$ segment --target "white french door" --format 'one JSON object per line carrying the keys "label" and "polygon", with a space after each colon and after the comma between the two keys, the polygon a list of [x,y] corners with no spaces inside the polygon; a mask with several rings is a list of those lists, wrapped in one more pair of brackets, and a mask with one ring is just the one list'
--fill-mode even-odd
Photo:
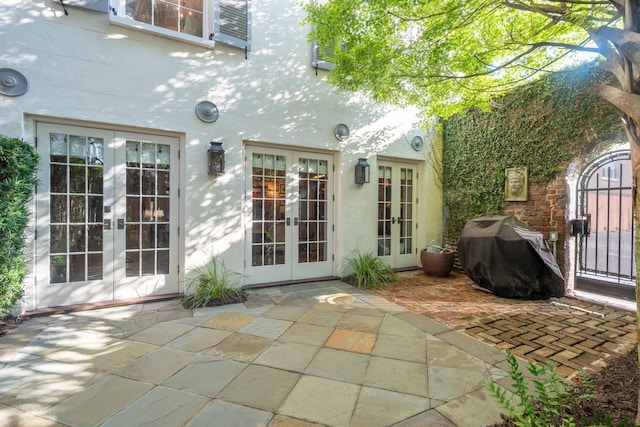
{"label": "white french door", "polygon": [[333,274],[333,163],[331,155],[274,149],[247,145],[246,171],[247,181],[247,221],[245,267],[246,283],[251,284],[329,276]]}
{"label": "white french door", "polygon": [[417,192],[417,173],[415,165],[395,162],[379,161],[378,167],[378,256],[383,258],[394,268],[414,267],[417,261],[415,231],[415,211],[416,205],[415,200]]}
{"label": "white french door", "polygon": [[114,300],[179,292],[178,275],[178,225],[179,221],[178,178],[178,140],[173,138],[42,123],[38,123],[37,134],[41,164],[36,202],[36,219],[37,223],[35,308]]}

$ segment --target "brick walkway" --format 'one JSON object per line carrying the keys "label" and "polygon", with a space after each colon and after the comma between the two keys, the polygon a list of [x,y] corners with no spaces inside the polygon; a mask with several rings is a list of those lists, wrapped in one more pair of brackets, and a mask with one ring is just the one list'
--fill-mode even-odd
{"label": "brick walkway", "polygon": [[557,372],[567,378],[572,377],[578,369],[595,370],[604,365],[609,357],[622,354],[630,349],[636,341],[636,313],[565,297],[555,301],[533,301],[504,299],[472,287],[473,283],[465,274],[456,272],[445,278],[428,277],[420,270],[399,273],[402,282],[375,293],[424,316],[441,322],[453,328],[501,349],[510,349],[515,354],[527,360],[544,363],[551,359],[558,367]]}

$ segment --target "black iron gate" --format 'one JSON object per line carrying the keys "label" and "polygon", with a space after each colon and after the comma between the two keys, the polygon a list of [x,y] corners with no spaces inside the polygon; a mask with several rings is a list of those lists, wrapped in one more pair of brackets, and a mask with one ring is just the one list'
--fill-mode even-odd
{"label": "black iron gate", "polygon": [[579,177],[577,193],[577,209],[578,219],[571,221],[571,234],[576,236],[576,275],[575,288],[579,290],[629,299],[635,299],[635,278],[633,202],[632,185],[633,179],[629,150],[616,150],[596,159],[588,164]]}

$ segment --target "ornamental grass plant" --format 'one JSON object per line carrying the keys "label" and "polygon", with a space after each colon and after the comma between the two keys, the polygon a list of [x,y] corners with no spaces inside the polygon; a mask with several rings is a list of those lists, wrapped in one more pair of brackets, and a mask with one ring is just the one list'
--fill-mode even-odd
{"label": "ornamental grass plant", "polygon": [[242,287],[242,275],[233,271],[225,265],[223,261],[212,255],[205,264],[192,270],[192,275],[187,281],[185,293],[180,299],[184,307],[192,309],[210,306],[214,306],[237,303],[246,301],[246,292]]}
{"label": "ornamental grass plant", "polygon": [[382,259],[376,256],[371,251],[365,251],[355,250],[351,256],[346,258],[347,264],[351,274],[345,277],[345,281],[359,288],[379,289],[390,283],[395,283],[399,281],[399,277],[387,263]]}

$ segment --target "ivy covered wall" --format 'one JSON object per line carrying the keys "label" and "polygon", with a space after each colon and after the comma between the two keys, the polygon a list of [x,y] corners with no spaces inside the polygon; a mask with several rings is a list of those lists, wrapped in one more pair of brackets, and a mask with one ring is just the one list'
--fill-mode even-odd
{"label": "ivy covered wall", "polygon": [[[543,233],[545,225],[552,224],[554,213],[546,209],[533,209],[544,203],[551,205],[566,204],[564,193],[564,178],[569,161],[576,158],[585,160],[595,157],[613,144],[626,141],[619,117],[611,107],[589,92],[590,85],[606,78],[605,74],[592,67],[585,67],[571,71],[557,73],[496,100],[488,111],[473,109],[464,114],[452,117],[443,124],[444,151],[443,156],[443,178],[445,221],[444,237],[449,241],[457,240],[464,225],[470,219],[489,214],[512,214]],[[504,195],[505,168],[527,167],[529,175],[529,202],[506,202]]]}

